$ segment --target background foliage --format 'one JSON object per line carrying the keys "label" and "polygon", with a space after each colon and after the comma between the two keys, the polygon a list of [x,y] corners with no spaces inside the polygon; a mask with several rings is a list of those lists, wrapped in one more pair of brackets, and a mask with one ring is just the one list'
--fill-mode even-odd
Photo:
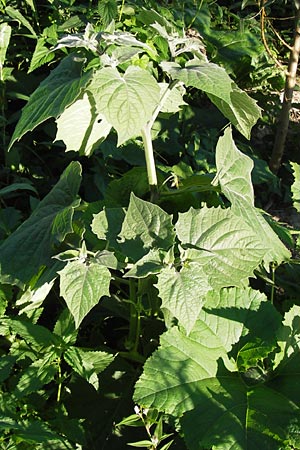
{"label": "background foliage", "polygon": [[[274,1],[128,1],[104,0],[85,2],[48,0],[43,2],[1,0],[0,49],[1,144],[0,193],[1,284],[0,289],[0,441],[2,449],[103,449],[110,448],[189,449],[299,449],[299,254],[299,167],[297,101],[293,109],[283,162],[277,176],[268,167],[289,51],[281,41],[292,42],[293,17],[298,2]],[[262,34],[262,7],[267,17]]]}

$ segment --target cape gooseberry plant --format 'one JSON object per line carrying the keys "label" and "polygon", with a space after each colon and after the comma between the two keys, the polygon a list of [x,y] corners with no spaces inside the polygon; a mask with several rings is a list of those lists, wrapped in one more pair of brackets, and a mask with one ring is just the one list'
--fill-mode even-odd
{"label": "cape gooseberry plant", "polygon": [[[144,42],[132,34],[115,30],[113,22],[104,32],[96,32],[89,23],[84,32],[63,37],[52,51],[75,47],[57,66],[31,95],[12,136],[10,147],[26,133],[53,116],[57,120],[57,139],[65,143],[66,149],[89,157],[111,133],[116,133],[118,147],[132,138],[144,146],[150,201],[138,197],[132,191],[128,207],[114,207],[106,204],[92,215],[90,206],[78,197],[83,171],[79,161],[72,161],[46,197],[42,199],[28,219],[1,244],[0,255],[2,287],[0,301],[0,333],[7,342],[7,351],[1,356],[0,440],[3,449],[22,444],[24,448],[72,448],[85,442],[82,423],[69,417],[62,401],[68,390],[68,379],[72,370],[98,391],[99,374],[113,362],[116,356],[109,348],[94,349],[76,346],[80,326],[91,310],[103,300],[129,308],[129,333],[121,356],[144,368],[134,390],[135,414],[124,419],[119,425],[144,425],[147,431],[146,440],[130,444],[136,447],[165,450],[172,445],[172,436],[163,432],[163,418],[175,423],[189,450],[210,449],[230,450],[300,448],[300,391],[299,387],[300,339],[299,306],[293,306],[282,318],[270,299],[250,286],[249,279],[254,277],[254,271],[266,272],[290,259],[290,253],[254,205],[254,195],[251,180],[252,161],[238,150],[233,140],[231,126],[227,127],[218,142],[215,154],[215,173],[206,175],[194,175],[172,190],[158,179],[153,148],[152,129],[157,117],[168,117],[183,107],[185,90],[191,88],[204,92],[236,129],[247,139],[261,112],[254,101],[233,82],[224,69],[207,60],[200,37],[187,37],[156,12],[142,9],[139,18],[158,38],[154,41]],[[206,192],[215,194],[215,207],[205,204],[171,215],[162,208],[165,200],[183,192]],[[44,303],[57,279],[64,306],[52,331],[38,323]],[[165,330],[160,337],[159,347],[152,353],[141,348],[142,323],[145,317],[163,318]],[[53,397],[56,403],[54,418],[37,413]],[[9,285],[18,287],[19,293],[11,315]]]}

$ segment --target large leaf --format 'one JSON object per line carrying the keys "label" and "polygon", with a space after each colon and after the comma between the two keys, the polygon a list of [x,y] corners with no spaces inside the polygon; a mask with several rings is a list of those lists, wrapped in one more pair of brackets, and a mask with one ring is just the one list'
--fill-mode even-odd
{"label": "large leaf", "polygon": [[90,156],[95,146],[107,137],[111,129],[111,125],[105,120],[104,116],[100,114],[96,114],[90,102],[87,94],[84,94],[82,98],[78,99],[64,111],[60,117],[56,120],[57,124],[57,131],[56,140],[62,140],[66,145],[66,151],[76,151],[87,156]]}
{"label": "large leaf", "polygon": [[164,211],[157,205],[141,200],[132,193],[130,199],[129,205],[119,236],[122,248],[125,254],[136,261],[146,254],[152,248],[159,248],[167,250],[173,245],[175,238],[175,234],[171,216]]}
{"label": "large leaf", "polygon": [[232,82],[232,89],[230,95],[230,102],[226,102],[215,93],[208,93],[209,98],[240,133],[248,139],[250,139],[252,126],[254,126],[261,115],[261,109],[257,105],[256,101],[249,97],[247,93],[238,88],[236,84]]}
{"label": "large leaf", "polygon": [[59,272],[60,276],[60,294],[65,300],[70,311],[74,317],[76,328],[78,328],[81,322],[88,313],[99,301],[102,296],[109,295],[109,288],[111,277],[109,270],[104,266],[92,261],[88,261],[74,260],[76,261],[71,261]]}
{"label": "large leaf", "polygon": [[182,81],[187,86],[191,86],[206,92],[211,100],[230,121],[245,137],[249,139],[252,126],[255,124],[260,116],[260,110],[255,101],[244,92],[238,88],[228,75],[224,69],[215,64],[195,59],[188,62],[183,69],[179,64],[172,62],[162,62],[162,69],[169,73],[173,79]]}
{"label": "large leaf", "polygon": [[254,200],[253,189],[251,181],[251,172],[253,165],[251,159],[240,152],[235,145],[230,128],[228,128],[218,142],[216,150],[216,158],[217,174],[212,184],[220,184],[221,190],[231,203],[233,211],[237,215],[248,224],[256,234],[256,239],[260,240],[261,244],[266,250],[264,257],[264,262],[267,266],[270,262],[275,261],[279,263],[290,258],[290,254],[278,237],[259,212],[254,206]]}
{"label": "large leaf", "polygon": [[[172,414],[180,416],[183,412],[194,408],[199,383],[216,376],[218,369],[218,360],[226,357],[233,344],[237,343],[241,336],[249,333],[253,334],[258,321],[252,320],[259,309],[261,321],[267,320],[273,331],[278,324],[278,314],[273,307],[269,305],[265,296],[249,288],[245,289],[231,288],[224,289],[217,296],[213,293],[209,295],[205,305],[205,309],[202,309],[189,336],[173,327],[161,336],[160,348],[147,361],[144,367],[144,372],[137,384],[134,399],[145,407],[154,407]],[[265,328],[259,324],[258,334],[263,335]],[[219,315],[219,310],[223,308],[223,315]],[[270,318],[270,308],[273,313]],[[262,302],[265,307],[260,307]]]}
{"label": "large leaf", "polygon": [[[293,387],[283,386],[282,378],[277,382],[261,377],[252,378],[250,387],[242,375],[237,373],[237,367],[227,360],[228,352],[235,353],[236,342],[240,347],[240,340],[250,340],[257,335],[262,341],[272,339],[280,325],[280,316],[264,295],[249,288],[244,290],[232,288],[222,290],[220,295],[209,294],[206,302],[192,331],[188,337],[174,327],[161,336],[161,346],[145,364],[143,374],[136,385],[134,399],[143,407],[153,407],[178,417],[183,416],[181,420],[182,430],[189,449],[212,448],[219,450],[255,450],[265,448],[277,450],[289,439],[292,443],[300,422],[299,407],[290,395]],[[300,372],[296,363],[294,367],[295,372]],[[298,385],[295,389],[300,392]]]}
{"label": "large leaf", "polygon": [[232,203],[233,208],[237,202],[239,202],[240,198],[249,204],[249,206],[254,206],[254,193],[251,178],[251,174],[254,164],[250,158],[239,151],[234,142],[232,136],[231,128],[227,127],[223,136],[219,138],[216,149],[216,157],[217,175],[212,183],[214,184],[218,183],[220,185],[222,192]]}
{"label": "large leaf", "polygon": [[159,296],[162,300],[162,307],[168,309],[178,320],[180,325],[182,325],[189,334],[196,321],[200,311],[205,301],[207,292],[209,291],[210,287],[207,281],[207,277],[202,268],[197,265],[191,265],[191,267],[183,267],[179,272],[174,268],[164,268],[158,275],[158,281],[156,285],[159,291]]}
{"label": "large leaf", "polygon": [[82,70],[84,59],[75,54],[71,54],[64,59],[62,61],[39,86],[30,97],[28,102],[23,109],[21,117],[16,127],[10,143],[9,148],[27,132],[34,129],[39,124],[52,117],[57,117],[70,105],[75,101],[90,79],[91,73],[89,72],[82,74]]}
{"label": "large leaf", "polygon": [[208,283],[214,288],[229,286],[245,286],[248,282],[248,278],[253,275],[253,271],[261,262],[266,250],[253,229],[243,220],[234,214],[232,209],[210,208],[205,207],[200,210],[196,210],[192,208],[188,212],[179,214],[179,218],[176,224],[176,232],[185,250],[182,254],[182,259],[187,262],[193,262],[198,264],[202,267],[208,278]]}
{"label": "large leaf", "polygon": [[165,62],[161,63],[163,70],[170,74],[173,79],[182,81],[187,86],[191,86],[201,90],[207,93],[216,94],[226,102],[230,103],[230,94],[232,81],[223,68],[213,63],[205,62],[196,59],[187,62],[185,67],[183,69],[178,63],[172,62]]}
{"label": "large leaf", "polygon": [[138,67],[130,66],[126,71],[124,75],[120,74],[117,69],[107,67],[96,71],[88,88],[93,95],[98,113],[103,114],[108,122],[112,124],[118,134],[118,146],[127,140],[141,134],[141,130],[151,118],[155,108],[158,105],[160,97],[160,89],[158,84],[154,78],[145,70]]}
{"label": "large leaf", "polygon": [[77,162],[72,162],[63,173],[60,179],[46,197],[42,200],[29,218],[13,233],[7,238],[1,246],[0,254],[1,274],[3,279],[8,280],[13,283],[20,284],[28,283],[33,276],[38,273],[40,267],[48,264],[52,264],[51,256],[55,254],[55,250],[54,245],[62,241],[66,235],[72,231],[72,218],[74,207],[79,203],[76,199],[81,180],[81,165]]}

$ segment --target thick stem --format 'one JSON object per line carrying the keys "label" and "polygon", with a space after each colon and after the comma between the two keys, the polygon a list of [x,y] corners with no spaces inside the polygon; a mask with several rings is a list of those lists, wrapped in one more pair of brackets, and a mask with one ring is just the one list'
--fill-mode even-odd
{"label": "thick stem", "polygon": [[273,149],[269,166],[273,173],[277,173],[281,163],[284,151],[284,148],[289,125],[289,119],[292,102],[294,88],[296,83],[296,76],[299,58],[300,46],[300,9],[297,8],[296,17],[294,44],[291,50],[287,76],[286,77],[286,81],[281,111],[279,117],[276,135]]}
{"label": "thick stem", "polygon": [[157,174],[156,171],[155,163],[153,146],[151,134],[151,129],[157,117],[169,95],[171,91],[177,83],[177,81],[173,81],[167,88],[162,95],[159,103],[155,109],[152,116],[151,120],[142,128],[141,132],[141,136],[142,136],[145,154],[146,165],[148,177],[148,181],[150,189],[150,202],[156,203],[159,195],[158,190]]}
{"label": "thick stem", "polygon": [[152,140],[151,133],[151,129],[150,124],[147,124],[142,130],[141,132],[144,146],[146,165],[151,196],[150,200],[155,203],[158,198],[158,186],[154,155]]}

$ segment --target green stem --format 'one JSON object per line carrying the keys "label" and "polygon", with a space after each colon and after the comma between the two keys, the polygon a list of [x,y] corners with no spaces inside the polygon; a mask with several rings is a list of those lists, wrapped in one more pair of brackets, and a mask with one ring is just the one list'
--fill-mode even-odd
{"label": "green stem", "polygon": [[274,304],[274,300],[275,284],[275,266],[271,263],[270,267],[272,276],[272,281],[273,283],[271,287],[271,293],[270,300],[272,304]]}
{"label": "green stem", "polygon": [[122,14],[123,16],[123,11],[125,3],[125,0],[122,0],[122,2],[119,14],[119,22],[121,22]]}
{"label": "green stem", "polygon": [[158,186],[154,155],[152,140],[151,135],[151,128],[149,123],[141,130],[144,147],[146,164],[146,165],[151,196],[151,201],[154,202],[158,199]]}
{"label": "green stem", "polygon": [[57,399],[57,403],[59,403],[61,399],[62,383],[62,378],[61,363],[60,365],[61,361],[59,358],[58,363],[58,384]]}
{"label": "green stem", "polygon": [[150,121],[142,128],[141,133],[142,138],[145,152],[146,165],[148,177],[148,181],[150,189],[150,198],[151,202],[156,203],[159,194],[158,191],[158,185],[154,154],[152,139],[151,134],[151,129],[157,117],[168,97],[171,91],[178,82],[173,80],[161,96],[160,101],[153,113]]}

